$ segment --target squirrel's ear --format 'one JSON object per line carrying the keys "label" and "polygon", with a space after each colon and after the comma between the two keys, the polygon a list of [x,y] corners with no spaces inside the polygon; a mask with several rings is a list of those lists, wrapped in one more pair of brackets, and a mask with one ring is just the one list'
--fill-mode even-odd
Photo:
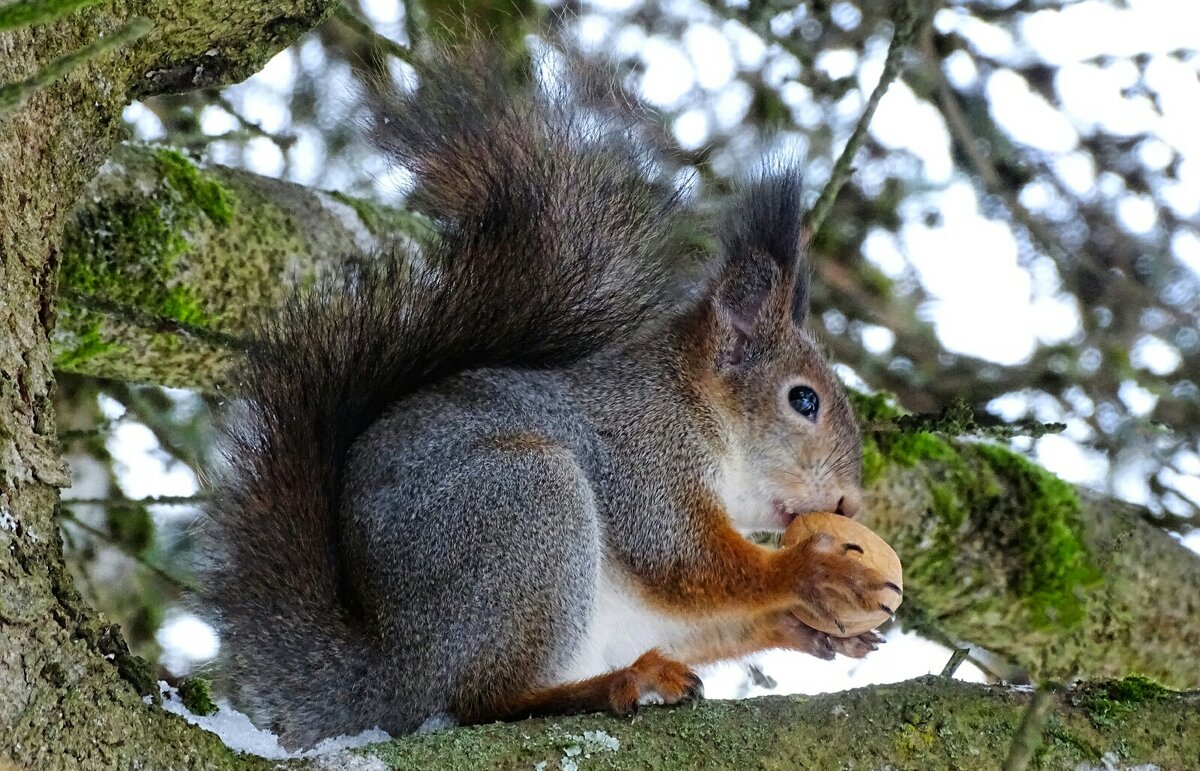
{"label": "squirrel's ear", "polygon": [[733,349],[735,361],[739,359],[747,346],[757,341],[777,325],[790,323],[800,328],[807,318],[810,277],[809,266],[803,256],[802,206],[799,176],[793,173],[779,172],[764,175],[743,190],[725,213],[719,232],[719,239],[724,265],[716,285],[715,302],[729,320],[739,339]]}

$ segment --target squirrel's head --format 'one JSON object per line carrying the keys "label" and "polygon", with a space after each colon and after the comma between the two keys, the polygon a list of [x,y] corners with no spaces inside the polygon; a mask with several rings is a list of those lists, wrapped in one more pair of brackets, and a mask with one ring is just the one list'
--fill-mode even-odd
{"label": "squirrel's head", "polygon": [[858,427],[846,394],[819,345],[805,325],[808,312],[809,268],[803,257],[799,182],[794,175],[769,176],[750,186],[727,215],[719,236],[724,263],[708,299],[708,375],[725,451],[718,486],[734,524],[743,530],[781,530],[797,515],[813,511],[831,511],[854,517],[861,504],[861,442]]}

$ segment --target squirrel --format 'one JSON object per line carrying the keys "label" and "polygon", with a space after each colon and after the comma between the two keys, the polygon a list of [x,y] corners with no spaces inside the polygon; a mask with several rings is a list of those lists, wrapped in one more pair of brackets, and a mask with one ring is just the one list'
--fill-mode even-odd
{"label": "squirrel", "polygon": [[[640,109],[585,72],[554,83],[510,76],[483,47],[416,57],[417,87],[386,96],[371,125],[378,146],[415,176],[407,206],[427,216],[435,234],[422,247],[357,261],[341,275],[293,296],[261,329],[235,377],[241,409],[230,410],[204,534],[208,555],[200,598],[219,631],[231,701],[290,747],[377,727],[398,736],[444,714],[463,724],[585,711],[630,712],[649,700],[676,703],[701,696],[700,665],[772,648],[862,657],[883,640],[875,632],[841,639],[808,628],[789,611],[797,606],[834,623],[847,609],[889,609],[897,589],[825,536],[773,550],[748,538],[755,531],[782,531],[798,514],[827,510],[853,517],[861,506],[861,440],[849,400],[806,323],[809,288],[800,180],[793,169],[767,169],[730,199],[719,217],[702,217],[672,173]],[[695,235],[711,219],[707,242]]]}

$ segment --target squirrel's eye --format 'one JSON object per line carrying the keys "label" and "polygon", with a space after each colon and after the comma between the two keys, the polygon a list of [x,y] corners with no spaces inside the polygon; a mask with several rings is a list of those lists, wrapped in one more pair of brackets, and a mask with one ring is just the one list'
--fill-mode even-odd
{"label": "squirrel's eye", "polygon": [[788,392],[788,399],[791,406],[796,412],[814,422],[816,421],[820,404],[819,397],[813,389],[807,386],[795,386]]}

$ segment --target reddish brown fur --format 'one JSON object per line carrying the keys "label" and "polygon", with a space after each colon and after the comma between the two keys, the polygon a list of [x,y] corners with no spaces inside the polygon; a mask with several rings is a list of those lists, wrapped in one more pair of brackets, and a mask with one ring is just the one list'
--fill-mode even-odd
{"label": "reddish brown fur", "polygon": [[475,716],[471,722],[483,722],[489,719],[519,720],[531,717],[601,711],[625,714],[635,712],[642,697],[652,693],[658,695],[668,705],[699,697],[702,686],[699,677],[687,666],[664,656],[656,650],[650,650],[627,667],[585,680],[530,692],[507,704],[497,708],[495,714]]}

